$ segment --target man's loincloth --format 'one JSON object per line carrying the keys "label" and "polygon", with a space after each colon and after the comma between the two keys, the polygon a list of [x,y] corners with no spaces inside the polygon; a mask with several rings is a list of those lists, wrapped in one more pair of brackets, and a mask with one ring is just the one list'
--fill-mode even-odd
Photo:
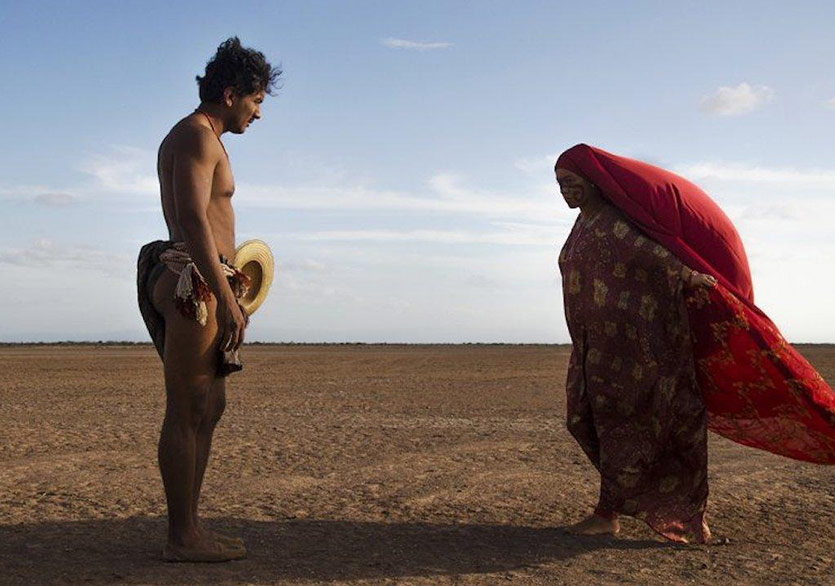
{"label": "man's loincloth", "polygon": [[[165,319],[155,308],[152,301],[154,288],[160,276],[168,269],[180,275],[175,295],[175,301],[178,311],[187,318],[193,319],[202,325],[206,323],[206,302],[212,295],[204,280],[186,252],[184,244],[171,241],[154,241],[143,246],[139,254],[137,264],[137,284],[139,308],[154,345],[161,358],[164,358],[165,334]],[[239,298],[245,294],[249,279],[233,267],[226,258],[221,255],[220,260],[235,295]],[[217,376],[226,376],[230,373],[240,371],[243,367],[237,351],[227,352],[219,351],[217,372]]]}

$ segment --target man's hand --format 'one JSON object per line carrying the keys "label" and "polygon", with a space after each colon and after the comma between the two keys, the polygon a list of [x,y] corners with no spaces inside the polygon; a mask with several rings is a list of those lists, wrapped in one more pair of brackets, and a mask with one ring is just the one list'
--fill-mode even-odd
{"label": "man's hand", "polygon": [[247,324],[247,319],[234,296],[229,296],[228,298],[218,299],[217,310],[216,314],[219,333],[220,343],[219,347],[221,351],[233,351],[238,349],[244,341],[244,331]]}

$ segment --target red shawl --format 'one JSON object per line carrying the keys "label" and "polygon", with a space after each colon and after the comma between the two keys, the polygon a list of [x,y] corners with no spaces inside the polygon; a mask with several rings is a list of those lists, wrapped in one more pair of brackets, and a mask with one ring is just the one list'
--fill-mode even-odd
{"label": "red shawl", "polygon": [[835,393],[809,363],[785,340],[767,316],[754,305],[750,270],[741,240],[731,221],[705,192],[682,177],[652,165],[612,154],[580,143],[561,154],[555,167],[564,168],[584,177],[598,186],[605,197],[648,235],[669,249],[689,267],[716,277],[720,283],[711,290],[703,289],[690,292],[687,302],[699,383],[709,412],[709,429],[737,442],[793,458],[819,463],[835,464]]}

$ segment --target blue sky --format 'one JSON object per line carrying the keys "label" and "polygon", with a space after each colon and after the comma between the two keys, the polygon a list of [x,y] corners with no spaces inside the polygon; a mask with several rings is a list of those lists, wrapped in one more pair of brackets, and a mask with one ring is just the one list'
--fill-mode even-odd
{"label": "blue sky", "polygon": [[253,320],[248,338],[268,341],[567,342],[555,257],[575,217],[558,198],[551,171],[556,154],[580,141],[677,170],[706,189],[734,219],[749,252],[758,303],[792,341],[835,341],[835,240],[831,236],[835,210],[835,88],[834,4],[824,2],[632,2],[40,2],[0,3],[0,55],[4,140],[0,148],[0,307],[4,307],[0,341],[146,339],[135,302],[134,261],[140,244],[164,236],[155,175],[155,150],[169,127],[198,104],[195,79],[220,42],[234,34],[284,67],[283,88],[264,106],[264,116],[243,136],[224,136],[235,173],[239,240],[258,236],[271,244],[280,268],[271,296]]}

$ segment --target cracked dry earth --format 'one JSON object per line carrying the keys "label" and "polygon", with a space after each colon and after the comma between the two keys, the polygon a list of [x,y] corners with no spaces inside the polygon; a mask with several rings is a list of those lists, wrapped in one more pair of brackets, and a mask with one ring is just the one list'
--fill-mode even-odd
{"label": "cracked dry earth", "polygon": [[[591,511],[597,490],[595,473],[565,429],[563,383],[569,348],[564,346],[248,346],[244,353],[246,369],[230,381],[228,410],[218,429],[204,489],[203,513],[214,528],[243,535],[251,552],[247,560],[217,565],[163,564],[159,557],[165,530],[163,496],[154,458],[164,399],[160,363],[151,346],[9,346],[0,348],[0,584],[279,584],[642,584],[808,584],[835,585],[835,468],[803,464],[710,437],[710,520],[716,541],[707,546],[679,546],[661,542],[641,523],[627,518],[618,538],[569,537],[561,529]],[[830,383],[835,382],[835,346],[799,347]]]}

